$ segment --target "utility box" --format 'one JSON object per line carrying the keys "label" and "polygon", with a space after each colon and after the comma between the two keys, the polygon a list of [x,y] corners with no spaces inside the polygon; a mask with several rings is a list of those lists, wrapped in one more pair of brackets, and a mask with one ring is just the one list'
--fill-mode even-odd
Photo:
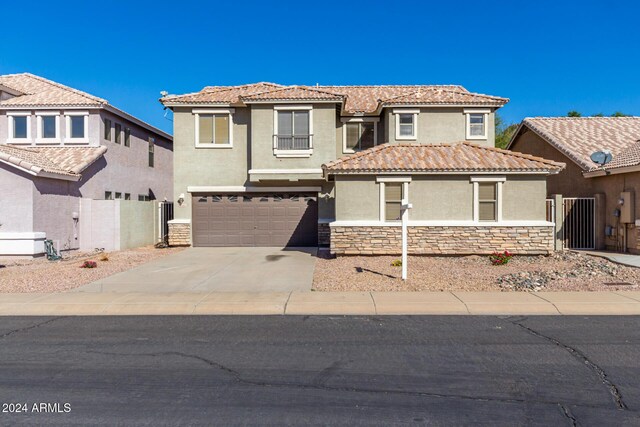
{"label": "utility box", "polygon": [[621,213],[620,216],[620,222],[627,224],[631,223],[635,223],[635,215],[634,196],[634,192],[623,192],[620,194],[620,198],[623,202],[620,208]]}

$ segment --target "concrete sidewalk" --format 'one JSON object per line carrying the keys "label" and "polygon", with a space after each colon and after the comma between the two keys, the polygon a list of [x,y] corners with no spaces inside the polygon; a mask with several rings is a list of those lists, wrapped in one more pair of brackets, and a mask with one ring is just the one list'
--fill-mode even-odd
{"label": "concrete sidewalk", "polygon": [[74,292],[54,294],[0,294],[0,315],[45,315],[49,316],[78,315],[420,315],[635,315],[640,315],[640,292],[632,291],[588,292],[549,292],[527,293],[489,292],[326,292],[294,291],[257,293],[237,292],[144,293],[84,293]]}

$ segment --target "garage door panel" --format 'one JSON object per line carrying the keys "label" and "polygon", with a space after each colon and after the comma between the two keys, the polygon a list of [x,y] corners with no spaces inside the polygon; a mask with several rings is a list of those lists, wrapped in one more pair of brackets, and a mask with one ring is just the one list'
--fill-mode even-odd
{"label": "garage door panel", "polygon": [[196,246],[317,246],[317,203],[315,198],[307,195],[259,194],[227,195],[194,196],[193,201],[193,241]]}

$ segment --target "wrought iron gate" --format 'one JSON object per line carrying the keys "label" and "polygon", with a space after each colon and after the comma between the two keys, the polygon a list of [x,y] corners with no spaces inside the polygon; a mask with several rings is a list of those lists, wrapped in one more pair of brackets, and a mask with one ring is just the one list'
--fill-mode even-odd
{"label": "wrought iron gate", "polygon": [[168,222],[174,218],[174,207],[173,202],[168,202],[164,201],[158,203],[159,216],[158,229],[158,234],[157,238],[158,242],[168,243],[168,232],[169,234]]}
{"label": "wrought iron gate", "polygon": [[595,249],[595,198],[587,197],[589,198],[563,198],[563,223],[562,227],[563,239],[563,245],[565,249]]}

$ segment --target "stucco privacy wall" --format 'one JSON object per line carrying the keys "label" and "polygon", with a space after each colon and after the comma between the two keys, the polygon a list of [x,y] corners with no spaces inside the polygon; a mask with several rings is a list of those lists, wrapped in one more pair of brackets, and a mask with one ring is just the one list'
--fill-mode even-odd
{"label": "stucco privacy wall", "polygon": [[[418,255],[439,254],[443,255],[490,254],[494,252],[507,250],[516,254],[550,254],[553,250],[553,226],[474,226],[409,226],[408,231],[408,253]],[[336,255],[395,255],[401,253],[401,227],[396,225],[362,226],[331,226],[331,235],[330,252]]]}
{"label": "stucco privacy wall", "polygon": [[[409,213],[410,220],[437,220],[450,221],[454,220],[469,221],[473,219],[473,185],[469,175],[414,175],[409,185],[408,200],[414,207]],[[356,176],[336,175],[335,190],[336,220],[341,221],[376,221],[380,219],[380,183],[376,182],[376,177],[360,175]],[[546,188],[545,175],[507,175],[502,188],[502,206],[503,220],[533,220],[544,221],[546,217],[545,210]]]}
{"label": "stucco privacy wall", "polygon": [[[420,108],[406,107],[405,109],[414,110],[419,110],[417,132],[417,142],[422,143],[448,143],[466,141],[466,116],[464,113],[464,108]],[[401,107],[385,108],[383,112],[385,133],[385,139],[379,142],[398,142],[396,139],[396,126],[394,109],[401,110]],[[469,141],[482,145],[491,147],[495,146],[495,115],[493,111],[488,114],[487,129],[487,139],[475,139]],[[399,142],[407,142],[405,139]],[[482,108],[476,107],[482,110],[487,110]],[[470,110],[474,108],[469,107]]]}
{"label": "stucco privacy wall", "polygon": [[152,201],[147,202],[116,200],[102,200],[80,199],[81,220],[79,221],[80,231],[80,250],[89,251],[99,248],[108,251],[126,249],[154,244],[156,240],[156,232],[158,225],[157,203]]}

